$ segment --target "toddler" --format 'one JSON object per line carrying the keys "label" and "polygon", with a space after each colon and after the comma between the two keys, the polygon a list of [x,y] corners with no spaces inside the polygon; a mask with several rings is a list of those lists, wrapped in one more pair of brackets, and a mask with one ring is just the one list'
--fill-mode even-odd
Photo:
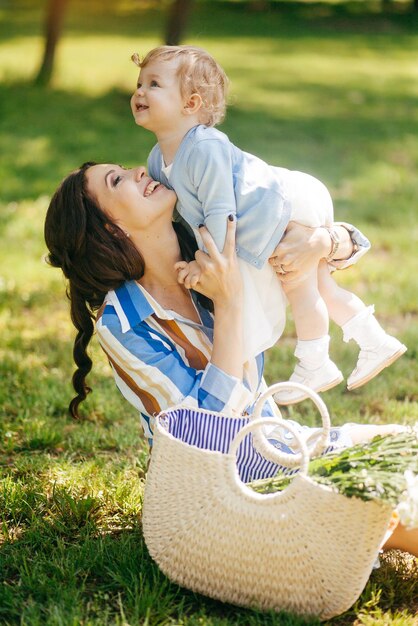
{"label": "toddler", "polygon": [[[199,225],[205,224],[219,249],[223,250],[227,215],[234,214],[237,220],[236,248],[244,285],[244,332],[245,358],[249,359],[274,344],[283,331],[285,320],[285,293],[292,309],[298,339],[295,352],[298,362],[289,380],[302,383],[318,392],[327,390],[342,382],[343,376],[329,356],[329,316],[342,328],[344,340],[354,339],[361,348],[357,365],[348,379],[348,389],[355,389],[367,382],[406,351],[406,347],[395,338],[386,333],[375,318],[373,306],[366,307],[358,297],[337,285],[330,274],[328,262],[336,258],[339,242],[338,231],[333,222],[333,207],[330,194],[322,183],[308,174],[271,166],[255,156],[242,151],[230,142],[227,136],[213,127],[224,118],[228,79],[220,66],[205,50],[189,46],[161,46],[149,52],[141,62],[137,54],[131,58],[141,68],[136,89],[131,99],[131,108],[136,124],[155,133],[158,142],[149,155],[148,168],[151,177],[173,189],[178,197],[177,210],[193,230],[200,246]],[[290,220],[312,227],[324,226],[330,231],[331,253],[298,282],[281,284],[268,260],[284,234]],[[196,286],[199,276],[197,262],[178,264],[189,285]],[[291,404],[305,398],[300,391],[283,392],[275,399],[284,404]],[[339,224],[351,231],[350,225]],[[287,270],[281,265],[281,274]]]}

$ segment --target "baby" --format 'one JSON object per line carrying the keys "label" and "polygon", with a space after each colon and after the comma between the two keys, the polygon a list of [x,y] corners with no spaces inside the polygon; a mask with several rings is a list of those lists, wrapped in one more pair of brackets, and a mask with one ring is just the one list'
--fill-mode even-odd
{"label": "baby", "polygon": [[[189,46],[162,46],[150,51],[142,61],[134,54],[132,59],[141,68],[136,89],[131,99],[131,108],[136,123],[155,134],[158,142],[149,155],[148,168],[151,177],[173,189],[178,197],[177,210],[193,231],[201,248],[199,225],[205,224],[219,249],[223,250],[227,215],[234,214],[237,220],[236,248],[244,285],[244,332],[245,358],[249,359],[274,344],[283,332],[285,320],[285,294],[291,307],[298,339],[295,351],[298,362],[289,380],[302,383],[318,392],[332,388],[343,380],[343,375],[329,356],[329,316],[342,328],[344,340],[354,339],[360,347],[358,362],[347,383],[348,389],[354,389],[366,383],[405,352],[407,347],[386,333],[375,318],[373,306],[367,307],[357,296],[338,286],[331,276],[329,262],[338,257],[339,227],[347,228],[354,243],[353,228],[346,224],[334,224],[332,200],[326,187],[317,179],[307,174],[272,166],[233,145],[226,135],[214,128],[224,118],[228,80],[219,64],[204,50]],[[327,227],[330,237],[330,254],[299,281],[281,283],[268,261],[291,220],[311,227]],[[177,264],[184,282],[194,288],[200,278],[197,262]],[[305,398],[302,391],[283,391],[276,398],[281,404],[292,404]],[[358,258],[369,246],[363,242],[363,249],[353,255]],[[282,265],[279,272],[287,273]]]}

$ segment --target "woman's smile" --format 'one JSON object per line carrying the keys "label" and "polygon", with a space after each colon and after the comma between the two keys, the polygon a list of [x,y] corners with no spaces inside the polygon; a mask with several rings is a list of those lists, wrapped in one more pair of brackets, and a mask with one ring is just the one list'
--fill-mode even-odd
{"label": "woman's smile", "polygon": [[151,179],[151,182],[146,186],[144,194],[145,197],[149,197],[151,194],[155,192],[160,185],[160,183]]}
{"label": "woman's smile", "polygon": [[161,218],[170,221],[177,197],[174,192],[147,175],[144,166],[132,169],[125,169],[118,165],[107,164],[109,165],[96,165],[90,168],[86,174],[89,190],[110,217],[127,231],[132,232],[136,230],[149,229],[155,221]]}

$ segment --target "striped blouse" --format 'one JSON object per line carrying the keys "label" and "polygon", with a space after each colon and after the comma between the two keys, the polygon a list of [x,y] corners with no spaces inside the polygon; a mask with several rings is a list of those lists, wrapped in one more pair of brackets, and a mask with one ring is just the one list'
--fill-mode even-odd
{"label": "striped blouse", "polygon": [[[213,315],[201,306],[192,291],[192,299],[201,320],[200,325],[172,311],[164,309],[141,285],[133,280],[108,293],[96,322],[96,328],[99,341],[109,360],[117,386],[125,398],[139,410],[144,433],[152,446],[153,419],[159,412],[180,403],[209,410],[224,411],[232,415],[240,415],[252,405],[256,396],[266,388],[262,377],[264,358],[262,354],[246,365],[243,381],[229,375],[210,362],[213,338]],[[274,402],[267,402],[263,413],[269,415],[277,414]]]}

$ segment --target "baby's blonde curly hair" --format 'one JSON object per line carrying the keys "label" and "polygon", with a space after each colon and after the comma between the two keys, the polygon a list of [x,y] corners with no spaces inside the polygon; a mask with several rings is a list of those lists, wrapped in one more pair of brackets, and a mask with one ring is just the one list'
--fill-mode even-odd
{"label": "baby's blonde curly hair", "polygon": [[132,60],[138,67],[143,68],[155,60],[178,60],[178,67],[177,74],[179,78],[181,95],[186,98],[194,93],[200,94],[203,103],[199,112],[201,123],[211,127],[221,123],[225,116],[227,91],[229,82],[225,72],[210,54],[201,48],[184,45],[182,46],[160,46],[151,50],[142,60],[137,53],[132,55]]}

